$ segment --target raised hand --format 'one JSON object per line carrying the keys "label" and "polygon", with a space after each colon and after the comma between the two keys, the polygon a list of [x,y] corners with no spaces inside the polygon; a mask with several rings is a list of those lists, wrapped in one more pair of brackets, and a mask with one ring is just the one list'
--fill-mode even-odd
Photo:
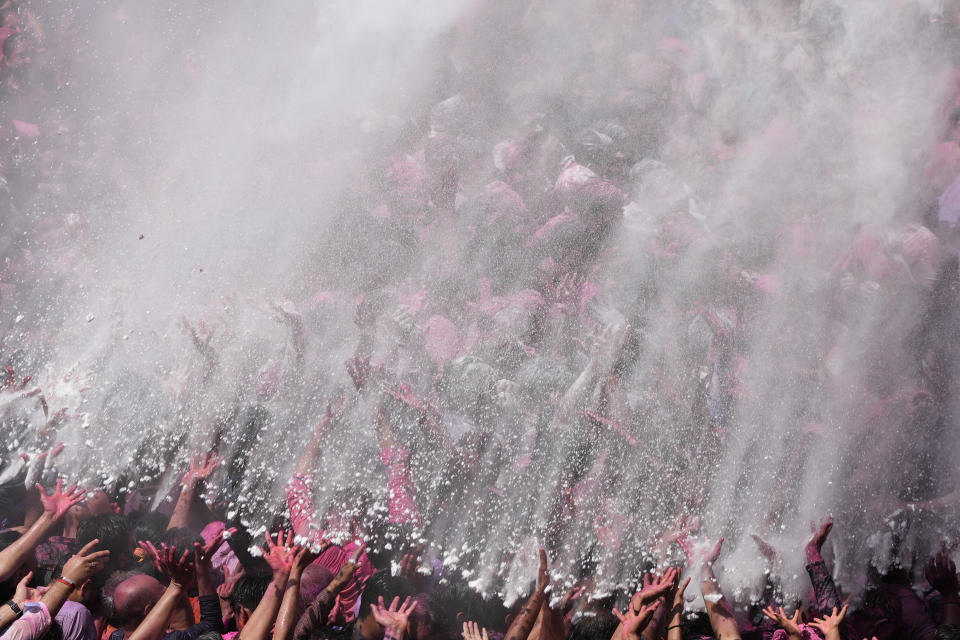
{"label": "raised hand", "polygon": [[[237,532],[237,528],[233,527],[228,530],[222,531],[207,544],[202,544],[198,542],[194,542],[194,562],[197,567],[210,567],[213,556],[222,545],[225,540]],[[141,546],[145,543],[141,542]]]}
{"label": "raised hand", "polygon": [[195,567],[191,559],[191,551],[185,550],[179,557],[175,546],[168,547],[164,544],[161,544],[161,549],[158,554],[158,561],[163,573],[170,577],[170,581],[185,587],[191,584],[195,576]]}
{"label": "raised hand", "polygon": [[538,574],[536,586],[536,591],[542,594],[546,592],[547,587],[549,586],[550,580],[548,569],[548,564],[546,551],[543,549],[539,549],[539,561]]}
{"label": "raised hand", "polygon": [[73,485],[65,492],[63,490],[63,480],[58,478],[55,491],[52,494],[48,495],[39,483],[35,485],[38,489],[45,514],[51,515],[55,520],[63,517],[71,507],[81,502],[85,497],[85,490]]}
{"label": "raised hand", "polygon": [[210,452],[205,455],[195,459],[191,460],[189,468],[183,477],[183,484],[191,489],[196,487],[199,483],[208,479],[219,465],[223,462],[223,458],[218,457],[216,452]]}
{"label": "raised hand", "polygon": [[293,302],[287,298],[284,297],[274,301],[271,305],[273,309],[277,312],[282,319],[287,321],[298,322],[302,321],[302,315]]}
{"label": "raised hand", "polygon": [[356,390],[361,393],[366,387],[371,375],[371,365],[369,357],[361,358],[357,355],[345,361],[346,370],[352,381]]}
{"label": "raised hand", "polygon": [[385,630],[385,638],[399,640],[403,638],[409,624],[409,618],[417,603],[408,596],[401,606],[399,597],[394,598],[389,608],[385,606],[384,599],[380,595],[378,604],[371,604],[372,612],[377,623],[383,626]]}
{"label": "raised hand", "polygon": [[670,611],[671,615],[679,616],[684,611],[684,601],[685,591],[691,580],[688,576],[684,581],[674,588],[672,592],[672,602]]}
{"label": "raised hand", "polygon": [[658,601],[647,605],[642,606],[638,611],[634,611],[633,606],[629,607],[626,614],[621,613],[618,609],[614,608],[612,612],[620,621],[622,625],[622,633],[621,640],[639,640],[643,631],[648,625],[656,610],[659,606]]}
{"label": "raised hand", "polygon": [[809,625],[821,631],[824,635],[826,640],[838,640],[841,638],[839,629],[844,619],[849,606],[845,604],[838,614],[837,607],[833,607],[832,614],[819,618],[815,618]]}
{"label": "raised hand", "polygon": [[221,600],[229,600],[234,586],[245,573],[242,565],[238,565],[237,569],[233,572],[230,571],[228,566],[224,564],[223,568],[224,578],[224,582],[216,588],[216,592]]}
{"label": "raised hand", "polygon": [[709,553],[704,554],[698,545],[686,535],[676,540],[685,553],[690,567],[709,567],[713,565],[719,557],[724,539],[720,538]]}
{"label": "raised hand", "polygon": [[956,593],[960,588],[957,577],[956,566],[945,549],[941,547],[941,550],[931,557],[925,568],[925,573],[928,583],[936,590],[942,594],[947,593]]}
{"label": "raised hand", "polygon": [[462,640],[489,640],[486,628],[482,628],[475,622],[465,621],[463,623]]}
{"label": "raised hand", "polygon": [[8,366],[6,369],[6,377],[5,386],[6,390],[11,392],[16,391],[23,391],[32,378],[30,375],[24,377],[21,382],[17,382],[15,371],[13,367]]}
{"label": "raised hand", "polygon": [[349,583],[359,565],[359,560],[367,547],[362,543],[351,555],[347,562],[344,563],[337,575],[325,589],[335,596]]}
{"label": "raised hand", "polygon": [[197,329],[185,317],[181,317],[181,324],[185,331],[189,334],[194,345],[198,352],[208,358],[214,357],[215,353],[210,344],[214,336],[214,330],[207,327],[203,319],[199,320]]}
{"label": "raised hand", "polygon": [[264,559],[271,568],[276,579],[282,576],[284,584],[292,569],[299,547],[293,544],[295,534],[292,530],[286,533],[281,529],[275,534],[278,542],[274,543],[269,532],[265,534],[267,543],[265,548],[259,547]]}
{"label": "raised hand", "polygon": [[753,534],[751,536],[769,565],[775,564],[777,557],[777,552],[772,546],[757,535]]}
{"label": "raised hand", "polygon": [[540,616],[540,633],[539,638],[552,640],[568,638],[570,628],[570,613],[584,592],[584,587],[574,587],[567,591],[556,608],[551,607],[549,601],[545,598],[542,606]]}
{"label": "raised hand", "polygon": [[403,577],[412,585],[418,589],[423,590],[424,584],[424,575],[420,573],[420,553],[422,553],[422,547],[418,547],[413,553],[405,554],[401,559],[399,565],[399,575]]}
{"label": "raised hand", "polygon": [[160,574],[165,575],[165,570],[160,558],[160,551],[149,541],[139,540],[138,545],[151,560],[152,564]]}
{"label": "raised hand", "polygon": [[65,563],[61,573],[64,578],[78,586],[82,584],[105,567],[110,558],[109,550],[92,551],[99,543],[98,538],[89,542]]}
{"label": "raised hand", "polygon": [[679,571],[675,568],[671,567],[666,570],[662,576],[658,576],[654,574],[644,575],[643,586],[631,599],[631,604],[630,609],[635,611],[648,604],[655,601],[669,592],[674,588],[676,581],[679,576]]}
{"label": "raised hand", "polygon": [[299,580],[307,566],[309,566],[320,554],[307,547],[297,547],[290,573],[290,579]]}
{"label": "raised hand", "polygon": [[22,608],[24,603],[29,600],[32,594],[35,590],[31,589],[28,585],[33,576],[33,571],[29,571],[16,585],[15,592],[12,599],[16,604]]}
{"label": "raised hand", "polygon": [[785,630],[792,640],[802,640],[802,633],[799,627],[800,621],[800,611],[799,606],[792,617],[787,617],[782,607],[775,609],[772,607],[763,608],[763,614],[768,618],[774,621]]}
{"label": "raised hand", "polygon": [[822,560],[821,552],[824,544],[829,534],[833,527],[833,521],[832,516],[829,516],[818,528],[815,522],[811,522],[811,531],[812,535],[806,546],[806,550],[808,562],[812,563]]}

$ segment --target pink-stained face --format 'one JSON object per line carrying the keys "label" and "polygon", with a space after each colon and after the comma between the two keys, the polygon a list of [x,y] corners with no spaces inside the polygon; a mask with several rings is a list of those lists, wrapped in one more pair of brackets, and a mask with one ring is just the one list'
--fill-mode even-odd
{"label": "pink-stained face", "polygon": [[11,52],[3,58],[3,66],[13,70],[20,70],[28,66],[32,60],[31,56],[32,54],[29,44],[21,38],[18,38]]}

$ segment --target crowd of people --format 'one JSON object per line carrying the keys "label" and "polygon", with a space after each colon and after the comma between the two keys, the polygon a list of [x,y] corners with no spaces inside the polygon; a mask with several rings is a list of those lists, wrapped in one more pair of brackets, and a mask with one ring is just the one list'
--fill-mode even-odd
{"label": "crowd of people", "polygon": [[[0,249],[0,351],[7,369],[0,430],[7,455],[0,473],[0,640],[213,640],[238,634],[241,640],[490,640],[653,640],[657,638],[960,639],[960,587],[953,560],[960,529],[955,416],[960,237],[960,4],[900,2],[863,51],[862,7],[823,1],[742,2],[606,0],[589,3],[475,2],[430,49],[438,79],[409,113],[369,112],[356,116],[358,152],[340,163],[351,179],[297,277],[287,278],[269,303],[286,336],[279,346],[220,320],[181,318],[180,358],[135,369],[120,336],[61,379],[49,380],[49,365],[63,361],[65,303],[96,242],[94,211],[124,206],[155,166],[126,167],[115,152],[158,122],[91,108],[90,85],[102,66],[103,43],[74,48],[85,26],[102,19],[119,30],[117,59],[165,41],[166,31],[122,31],[147,3],[58,3],[9,0],[0,7],[0,167],[3,179]],[[155,88],[159,99],[201,83],[202,53],[173,53]],[[814,510],[827,518],[798,546],[797,521]],[[857,144],[883,137],[888,145],[863,154]],[[255,47],[242,59],[252,67],[269,54]]]}

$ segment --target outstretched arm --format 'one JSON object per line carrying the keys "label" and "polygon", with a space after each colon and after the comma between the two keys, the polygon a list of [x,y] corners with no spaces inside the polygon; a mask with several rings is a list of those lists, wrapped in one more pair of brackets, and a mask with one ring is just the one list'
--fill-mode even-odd
{"label": "outstretched arm", "polygon": [[184,475],[180,494],[168,524],[167,530],[175,528],[189,528],[190,515],[194,502],[203,482],[207,480],[222,461],[214,451],[204,456],[195,460],[191,460],[189,469]]}
{"label": "outstretched arm", "polygon": [[46,539],[54,530],[58,523],[72,506],[82,501],[85,496],[85,491],[73,485],[64,493],[62,478],[57,483],[55,491],[48,496],[40,485],[36,485],[44,511],[30,527],[25,534],[0,552],[0,580],[6,580],[15,573],[18,568],[24,564],[34,551],[35,547]]}
{"label": "outstretched arm", "polygon": [[523,608],[513,621],[505,636],[505,640],[527,640],[539,614],[545,598],[545,592],[549,582],[546,551],[542,549],[539,552],[539,567],[537,583],[534,591]]}
{"label": "outstretched arm", "polygon": [[273,578],[260,602],[241,631],[239,636],[240,640],[265,640],[269,635],[271,627],[275,621],[295,558],[300,548],[293,545],[293,531],[289,532],[284,540],[284,533],[281,529],[277,534],[277,541],[275,545],[270,534],[266,534],[267,542],[267,549],[261,549],[264,558],[273,571]]}
{"label": "outstretched arm", "polygon": [[182,555],[178,557],[176,547],[164,548],[157,558],[169,577],[170,581],[163,595],[150,610],[144,619],[126,640],[160,640],[168,628],[170,617],[185,594],[187,587],[192,580],[195,568],[190,560],[190,551],[184,551]]}
{"label": "outstretched arm", "polygon": [[695,550],[691,541],[687,538],[683,538],[677,541],[687,554],[689,566],[699,568],[701,572],[701,590],[712,629],[718,640],[739,640],[741,636],[731,607],[720,588],[712,568],[713,564],[720,555],[723,539],[718,541],[709,555],[697,557],[699,555]]}
{"label": "outstretched arm", "polygon": [[958,581],[956,567],[945,549],[941,549],[938,553],[932,556],[925,569],[927,579],[930,585],[941,594],[942,602],[942,624],[960,625],[960,585]]}
{"label": "outstretched arm", "polygon": [[290,572],[283,597],[274,628],[273,640],[288,640],[292,638],[299,608],[300,581],[304,570],[317,556],[305,548],[300,548],[297,552]]}

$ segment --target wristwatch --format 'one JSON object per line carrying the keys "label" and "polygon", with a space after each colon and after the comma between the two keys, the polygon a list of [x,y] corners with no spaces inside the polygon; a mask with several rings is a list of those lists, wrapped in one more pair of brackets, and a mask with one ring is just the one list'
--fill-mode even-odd
{"label": "wristwatch", "polygon": [[4,603],[8,606],[13,610],[15,614],[17,619],[23,616],[24,612],[22,608],[12,599]]}

